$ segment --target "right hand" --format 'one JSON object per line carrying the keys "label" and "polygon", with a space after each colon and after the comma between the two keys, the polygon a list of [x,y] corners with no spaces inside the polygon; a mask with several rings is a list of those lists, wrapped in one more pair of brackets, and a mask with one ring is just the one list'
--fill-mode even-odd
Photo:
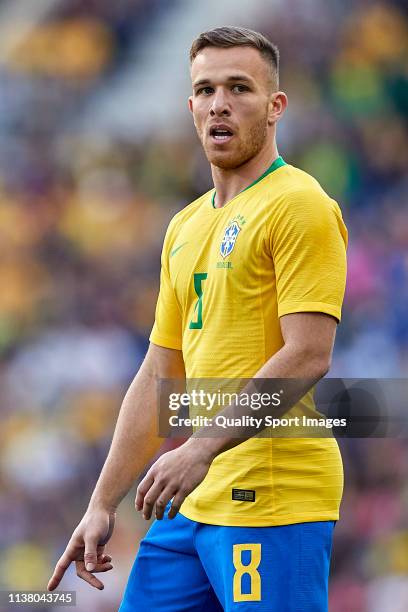
{"label": "right hand", "polygon": [[55,567],[54,572],[48,583],[47,590],[52,592],[59,584],[71,562],[75,562],[76,566],[77,576],[81,578],[97,589],[101,590],[105,587],[102,582],[95,577],[92,572],[105,572],[112,569],[112,558],[104,553],[105,546],[113,532],[116,514],[107,510],[98,508],[88,510],[73,533],[63,554],[58,561]]}

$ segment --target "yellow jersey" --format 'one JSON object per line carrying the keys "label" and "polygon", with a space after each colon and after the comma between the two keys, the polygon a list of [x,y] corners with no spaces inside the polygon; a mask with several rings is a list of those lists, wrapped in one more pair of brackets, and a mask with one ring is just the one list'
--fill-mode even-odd
{"label": "yellow jersey", "polygon": [[[323,312],[340,320],[345,286],[347,233],[339,207],[310,175],[286,163],[279,157],[261,177],[219,209],[214,207],[214,190],[209,191],[174,216],[169,225],[163,245],[160,290],[150,342],[161,346],[182,350],[187,379],[226,379],[251,378],[284,344],[278,319],[285,314],[300,312]],[[343,486],[343,472],[340,452],[335,438],[276,438],[256,436],[215,457],[203,482],[184,501],[180,512],[189,519],[205,523],[230,526],[272,526],[302,522],[338,519]],[[234,497],[233,489],[254,492],[251,498]],[[300,402],[314,409],[313,395],[311,390]],[[296,413],[297,405],[287,414]]]}

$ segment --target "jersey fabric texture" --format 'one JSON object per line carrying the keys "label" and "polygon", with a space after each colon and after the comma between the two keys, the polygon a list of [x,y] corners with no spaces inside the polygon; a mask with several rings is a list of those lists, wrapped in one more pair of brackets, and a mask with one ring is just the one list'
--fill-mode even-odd
{"label": "jersey fabric texture", "polygon": [[[182,350],[187,379],[227,379],[250,378],[284,345],[278,318],[291,313],[304,312],[321,312],[340,319],[345,286],[347,233],[339,207],[325,192],[313,177],[278,158],[263,176],[219,209],[213,206],[214,189],[208,192],[175,215],[168,227],[162,252],[160,291],[150,341],[160,346]],[[340,453],[335,438],[271,438],[261,434],[217,456],[204,480],[186,499],[181,508],[182,515],[192,520],[215,525],[236,526],[271,526],[313,521],[338,520],[343,484],[343,471]],[[316,416],[312,389],[285,417],[307,412],[308,416]],[[253,501],[233,498],[232,489],[255,491]]]}
{"label": "jersey fabric texture", "polygon": [[161,521],[155,521],[146,536],[141,542],[139,551],[131,572],[119,612],[220,612],[224,611],[289,612],[328,612],[328,582],[333,526],[333,521],[315,522],[273,527],[230,527],[209,525],[192,521],[179,514],[170,521],[166,513]]}

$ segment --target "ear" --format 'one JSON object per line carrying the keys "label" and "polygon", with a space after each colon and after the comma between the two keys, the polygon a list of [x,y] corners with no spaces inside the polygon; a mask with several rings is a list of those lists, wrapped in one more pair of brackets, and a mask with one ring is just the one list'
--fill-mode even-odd
{"label": "ear", "polygon": [[191,95],[188,99],[188,106],[191,113],[193,112],[193,99]]}
{"label": "ear", "polygon": [[287,107],[288,103],[288,99],[285,93],[281,91],[271,93],[268,110],[268,125],[272,125],[279,121],[283,115]]}

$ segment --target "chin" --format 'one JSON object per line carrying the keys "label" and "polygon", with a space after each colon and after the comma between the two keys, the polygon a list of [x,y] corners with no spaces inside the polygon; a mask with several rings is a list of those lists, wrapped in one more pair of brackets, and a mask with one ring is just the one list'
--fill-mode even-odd
{"label": "chin", "polygon": [[210,164],[214,166],[222,169],[227,170],[233,169],[239,167],[244,161],[241,155],[240,157],[225,153],[221,154],[212,151],[206,151],[206,156]]}
{"label": "chin", "polygon": [[214,166],[224,170],[232,170],[240,167],[256,156],[262,148],[261,146],[250,146],[246,147],[238,147],[230,151],[226,150],[222,151],[209,147],[204,150],[209,163]]}
{"label": "chin", "polygon": [[222,156],[224,157],[219,156],[213,156],[213,159],[209,159],[209,162],[214,166],[224,170],[231,170],[239,168],[242,166],[254,157],[254,154],[249,156],[231,157]]}
{"label": "chin", "polygon": [[226,170],[230,170],[234,169],[240,165],[230,160],[225,159],[221,159],[215,158],[217,159],[209,160],[212,165],[221,169]]}

